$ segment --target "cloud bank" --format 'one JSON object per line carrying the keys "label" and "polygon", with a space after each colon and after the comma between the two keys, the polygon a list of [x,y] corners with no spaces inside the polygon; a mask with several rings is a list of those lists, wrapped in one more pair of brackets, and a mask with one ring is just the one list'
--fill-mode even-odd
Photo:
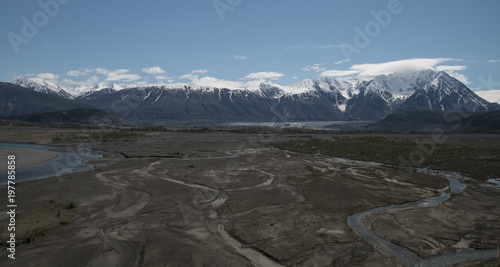
{"label": "cloud bank", "polygon": [[[212,87],[236,89],[258,89],[261,83],[268,83],[283,88],[284,86],[276,84],[277,81],[285,78],[293,80],[299,78],[296,76],[288,76],[283,73],[271,71],[255,72],[249,74],[237,80],[220,79],[215,77],[206,75],[209,71],[205,69],[194,69],[189,73],[178,76],[166,75],[166,71],[158,66],[140,68],[142,72],[151,75],[146,75],[142,76],[133,72],[129,69],[118,69],[112,70],[104,68],[90,68],[66,71],[66,77],[61,78],[63,83],[75,85],[78,84],[93,84],[101,82],[115,82],[123,85],[128,84],[140,85],[157,84],[170,84],[189,81],[186,83],[196,86]],[[459,80],[465,84],[469,84],[469,78],[460,72],[468,67],[464,65],[452,64],[463,60],[450,58],[413,58],[379,63],[354,64],[346,69],[326,69],[326,63],[319,63],[306,66],[300,70],[315,73],[320,77],[329,77],[333,78],[351,76],[373,76],[398,72],[429,70],[444,71]],[[58,80],[60,75],[52,73],[41,73],[37,74],[26,74],[27,77],[34,77],[46,80]],[[347,62],[343,60],[332,64],[337,65]],[[80,82],[74,81],[72,77],[78,77]],[[235,55],[236,58],[244,59],[244,56]]]}
{"label": "cloud bank", "polygon": [[414,59],[409,59],[393,61],[381,63],[361,64],[357,64],[350,66],[348,70],[326,70],[322,72],[320,76],[325,77],[340,77],[353,75],[362,76],[370,76],[385,75],[396,72],[402,72],[428,70],[443,71],[448,73],[452,76],[465,83],[469,83],[468,78],[464,75],[457,72],[466,69],[466,65],[442,65],[442,63],[453,61],[462,61],[458,59],[448,58],[412,58]]}

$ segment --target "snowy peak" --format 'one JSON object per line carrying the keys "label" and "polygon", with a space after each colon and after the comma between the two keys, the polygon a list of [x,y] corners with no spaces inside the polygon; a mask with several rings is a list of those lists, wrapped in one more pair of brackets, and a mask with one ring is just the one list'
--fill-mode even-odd
{"label": "snowy peak", "polygon": [[[340,93],[344,98],[349,99],[358,94],[361,89],[378,92],[389,92],[397,97],[408,96],[414,93],[417,89],[425,87],[440,74],[431,70],[414,71],[395,73],[386,75],[355,77],[346,77],[334,79],[322,78],[311,78],[303,80],[287,86],[282,86],[270,84],[261,84],[256,92],[267,95],[273,90],[272,97],[275,98],[284,95],[298,95],[311,93],[317,95]],[[38,91],[72,99],[81,96],[86,96],[94,92],[100,91],[104,89],[111,89],[115,91],[131,88],[136,88],[143,89],[152,87],[159,88],[163,90],[173,90],[189,88],[191,90],[212,91],[223,88],[194,86],[186,84],[167,84],[145,85],[138,84],[122,85],[111,83],[106,83],[90,84],[84,83],[71,86],[61,84],[55,81],[50,81],[37,78],[21,78],[13,81],[12,83]],[[245,91],[245,88],[226,88],[235,91]]]}
{"label": "snowy peak", "polygon": [[347,98],[351,98],[353,94],[355,94],[357,84],[360,82],[366,80],[361,77],[347,77],[345,78],[332,79],[324,78],[311,78],[297,82],[288,86],[287,87],[289,91],[297,94],[309,92],[314,91],[319,91],[329,93],[336,91],[341,92],[343,96]]}
{"label": "snowy peak", "polygon": [[117,90],[121,90],[127,87],[121,85],[110,83],[98,83],[91,89],[98,90],[109,89],[117,91]]}
{"label": "snowy peak", "polygon": [[111,88],[102,88],[104,89],[99,89],[95,90],[87,91],[82,94],[81,94],[74,99],[94,99],[98,97],[111,94],[117,91]]}
{"label": "snowy peak", "polygon": [[13,81],[12,83],[26,88],[31,89],[37,92],[44,93],[61,97],[69,99],[73,98],[72,94],[68,93],[68,88],[63,86],[56,82],[46,80],[37,78],[31,78],[25,77],[27,78],[20,78]]}
{"label": "snowy peak", "polygon": [[431,88],[437,88],[446,89],[447,93],[451,93],[452,90],[455,90],[467,88],[468,89],[465,85],[445,72],[438,72],[436,77],[429,83],[423,88],[427,90]]}
{"label": "snowy peak", "polygon": [[433,80],[414,92],[400,108],[401,111],[414,110],[435,110],[449,112],[485,112],[499,109],[498,105],[490,103],[477,95],[465,85],[445,72],[437,72]]}
{"label": "snowy peak", "polygon": [[307,92],[315,90],[328,91],[332,91],[332,80],[327,78],[309,78],[304,80],[303,80],[288,86],[290,92],[301,93]]}
{"label": "snowy peak", "polygon": [[283,89],[273,85],[262,83],[261,83],[259,87],[259,92],[258,90],[259,95],[272,99],[276,99],[281,97],[285,95],[286,93]]}
{"label": "snowy peak", "polygon": [[26,88],[31,89],[37,92],[49,94],[59,96],[68,99],[73,99],[80,96],[86,96],[90,94],[104,90],[113,91],[121,90],[127,88],[127,86],[110,83],[87,84],[85,83],[78,84],[74,86],[69,86],[63,85],[56,81],[46,80],[38,78],[28,77],[14,79],[12,83]]}
{"label": "snowy peak", "polygon": [[383,89],[395,95],[404,96],[408,96],[414,93],[418,89],[423,87],[433,81],[438,75],[438,73],[431,70],[425,70],[421,71],[413,71],[401,72],[393,73],[385,75],[379,75],[373,78],[372,88],[379,90]]}
{"label": "snowy peak", "polygon": [[393,112],[415,110],[436,110],[450,112],[479,112],[499,110],[500,105],[489,103],[478,96],[465,85],[445,72],[436,72],[431,70],[402,72],[368,77],[346,77],[334,79],[322,78],[311,78],[286,86],[262,83],[256,89],[234,88],[222,88],[182,84],[166,84],[148,85],[144,84],[120,85],[110,83],[88,84],[80,84],[73,86],[63,86],[56,82],[33,78],[16,79],[13,83],[41,92],[69,98],[116,114],[125,119],[130,118],[143,120],[154,119],[179,119],[222,118],[260,120],[270,119],[277,112],[294,120],[377,120]]}

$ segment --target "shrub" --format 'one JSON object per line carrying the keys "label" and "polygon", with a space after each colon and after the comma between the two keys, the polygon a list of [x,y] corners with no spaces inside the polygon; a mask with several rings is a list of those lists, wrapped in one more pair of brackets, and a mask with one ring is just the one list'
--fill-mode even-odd
{"label": "shrub", "polygon": [[78,207],[76,203],[74,201],[70,201],[66,206],[66,209],[73,209]]}

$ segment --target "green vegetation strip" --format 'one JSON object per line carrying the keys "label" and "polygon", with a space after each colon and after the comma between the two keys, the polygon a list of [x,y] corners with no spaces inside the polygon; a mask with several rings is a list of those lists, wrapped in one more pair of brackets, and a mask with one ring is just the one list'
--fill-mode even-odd
{"label": "green vegetation strip", "polygon": [[479,140],[455,139],[435,141],[429,134],[429,138],[410,138],[403,137],[399,138],[393,137],[389,138],[383,137],[341,137],[330,140],[318,139],[301,140],[271,144],[276,148],[300,153],[319,154],[327,156],[366,161],[372,161],[394,166],[405,166],[456,171],[477,179],[487,179],[500,177],[500,140]]}

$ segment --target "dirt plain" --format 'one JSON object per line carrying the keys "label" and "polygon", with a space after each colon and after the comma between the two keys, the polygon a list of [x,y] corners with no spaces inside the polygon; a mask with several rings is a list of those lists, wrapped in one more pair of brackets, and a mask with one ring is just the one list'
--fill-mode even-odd
{"label": "dirt plain", "polygon": [[[367,209],[404,203],[439,195],[440,190],[448,185],[444,178],[372,164],[354,164],[319,155],[303,154],[275,149],[269,143],[308,138],[331,138],[331,133],[291,134],[238,133],[219,131],[189,132],[148,132],[110,139],[85,139],[92,134],[103,130],[59,129],[35,127],[0,127],[0,142],[48,144],[53,150],[82,151],[82,146],[103,152],[103,157],[91,161],[95,170],[19,183],[16,189],[18,207],[16,217],[17,240],[16,260],[9,259],[5,244],[8,220],[6,212],[0,214],[2,249],[0,253],[0,266],[251,266],[399,266],[398,262],[378,254],[372,245],[357,236],[347,224],[347,216]],[[469,248],[495,248],[500,242],[500,190],[483,181],[463,179],[468,189],[438,207],[367,216],[364,220],[377,234],[410,249],[424,257]],[[495,258],[484,262],[494,265],[500,263]],[[1,199],[0,205],[6,207],[6,197]],[[467,266],[481,262],[461,264]],[[0,192],[7,192],[3,185]]]}

